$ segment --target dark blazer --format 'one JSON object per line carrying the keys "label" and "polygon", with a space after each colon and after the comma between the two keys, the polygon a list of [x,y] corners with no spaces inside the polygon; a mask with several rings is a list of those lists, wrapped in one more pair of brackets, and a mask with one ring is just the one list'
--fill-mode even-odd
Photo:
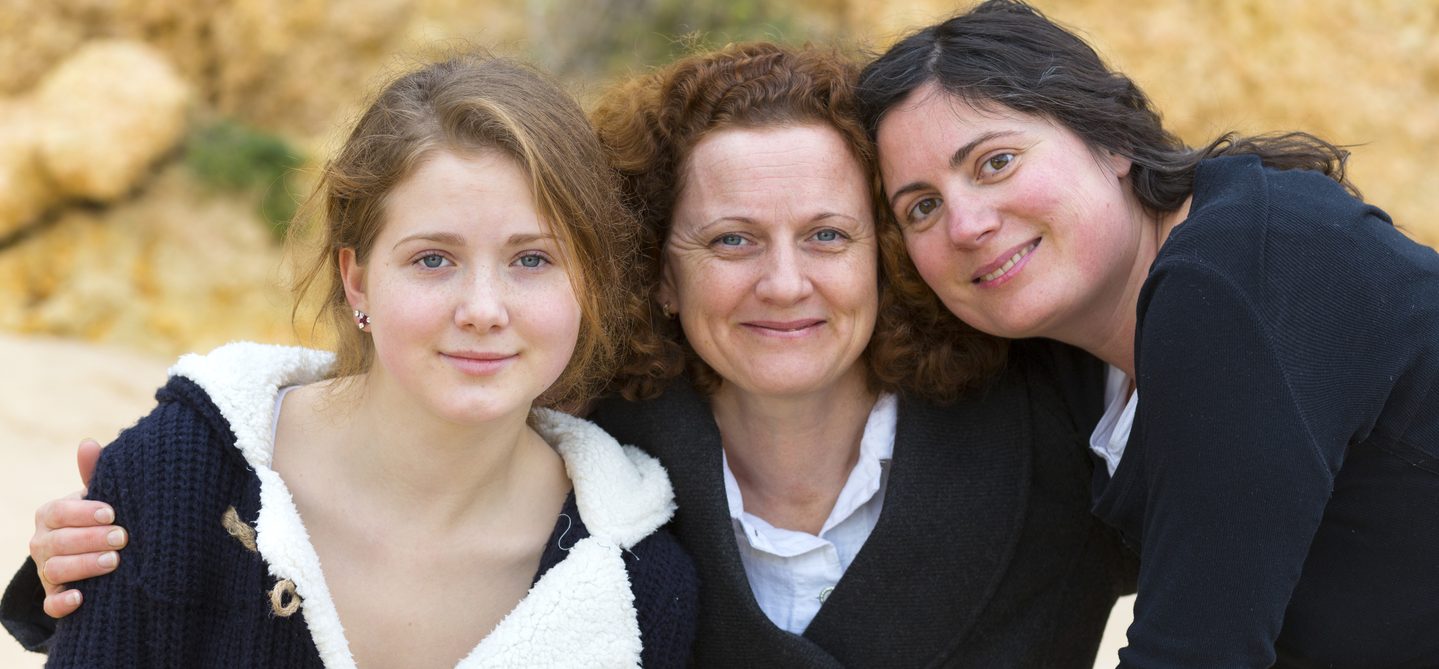
{"label": "dark blazer", "polygon": [[1137,564],[1112,533],[1089,514],[1092,462],[1086,440],[1101,411],[1103,370],[1098,361],[1053,344],[1020,341],[1013,349],[1009,367],[994,381],[944,407],[905,396],[900,397],[895,448],[882,513],[872,534],[803,636],[776,628],[758,607],[742,567],[728,511],[721,464],[721,438],[705,399],[681,379],[656,400],[633,403],[613,399],[601,403],[590,417],[623,443],[635,444],[656,456],[669,471],[679,507],[671,528],[694,558],[701,582],[699,627],[693,658],[697,666],[748,667],[1091,667],[1109,611],[1118,596],[1132,590]]}

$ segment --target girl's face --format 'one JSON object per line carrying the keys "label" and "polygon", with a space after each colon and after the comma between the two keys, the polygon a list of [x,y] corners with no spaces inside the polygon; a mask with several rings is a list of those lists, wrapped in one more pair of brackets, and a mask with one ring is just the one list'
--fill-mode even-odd
{"label": "girl's face", "polygon": [[533,401],[561,375],[574,352],[580,325],[580,309],[564,264],[561,246],[536,208],[528,177],[509,157],[490,151],[463,155],[437,150],[390,193],[385,205],[385,224],[363,266],[350,249],[341,250],[341,273],[351,305],[369,314],[377,364],[370,370],[371,382],[394,385],[445,420],[472,425],[508,416],[526,416]]}
{"label": "girl's face", "polygon": [[1006,337],[1046,337],[1081,342],[1115,322],[1130,276],[1140,262],[1140,233],[1124,181],[1131,163],[1123,157],[1091,150],[1076,134],[1044,119],[992,104],[977,108],[930,85],[922,86],[884,117],[877,132],[881,167],[888,202],[903,231],[908,252],[922,276],[955,315],[982,331]]}
{"label": "girl's face", "polygon": [[747,392],[762,395],[794,395],[822,390],[856,367],[874,329],[878,302],[877,249],[870,193],[864,172],[836,131],[815,125],[757,129],[729,129],[713,132],[695,145],[688,162],[686,184],[676,203],[671,231],[665,247],[665,269],[660,298],[676,307],[685,335],[697,354],[727,382]]}

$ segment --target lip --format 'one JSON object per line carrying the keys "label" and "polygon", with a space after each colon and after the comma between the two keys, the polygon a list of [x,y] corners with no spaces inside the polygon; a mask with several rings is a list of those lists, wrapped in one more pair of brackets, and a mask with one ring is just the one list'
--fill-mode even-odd
{"label": "lip", "polygon": [[492,376],[504,370],[518,358],[518,354],[462,351],[458,352],[440,353],[441,357],[459,372],[472,376]]}
{"label": "lip", "polygon": [[[1001,285],[1014,278],[1028,262],[1032,254],[1039,246],[1042,238],[1036,238],[1019,244],[998,255],[996,259],[981,267],[972,274],[970,281],[982,287],[991,287]],[[1004,268],[1009,265],[1008,269]]]}
{"label": "lip", "polygon": [[822,319],[800,319],[785,321],[772,321],[768,320],[744,322],[740,324],[750,331],[761,336],[781,338],[797,338],[808,336],[827,322]]}

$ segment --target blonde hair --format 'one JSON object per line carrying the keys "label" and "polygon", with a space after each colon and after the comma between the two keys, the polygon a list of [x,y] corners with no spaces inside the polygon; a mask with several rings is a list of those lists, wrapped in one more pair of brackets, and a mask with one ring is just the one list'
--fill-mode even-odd
{"label": "blonde hair", "polygon": [[562,375],[536,403],[547,406],[574,407],[591,398],[605,384],[624,355],[633,313],[644,306],[632,286],[635,225],[619,198],[618,185],[583,111],[557,84],[533,68],[508,59],[472,53],[443,60],[402,75],[385,87],[361,116],[336,157],[324,167],[316,191],[300,212],[291,239],[314,235],[318,246],[296,279],[297,313],[305,296],[314,294],[322,301],[317,320],[326,320],[336,334],[334,378],[365,373],[374,362],[371,337],[357,330],[338,274],[337,253],[349,247],[363,264],[383,226],[386,198],[429,154],[443,150],[462,154],[493,150],[509,157],[529,176],[537,207],[560,242],[582,316],[576,350]]}

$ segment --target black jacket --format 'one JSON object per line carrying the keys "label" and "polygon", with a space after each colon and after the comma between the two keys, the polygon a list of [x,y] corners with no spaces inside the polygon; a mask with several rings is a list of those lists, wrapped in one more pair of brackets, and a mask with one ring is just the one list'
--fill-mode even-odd
{"label": "black jacket", "polygon": [[1091,667],[1109,613],[1118,595],[1131,591],[1137,566],[1132,555],[1089,512],[1092,463],[1086,440],[1101,411],[1103,370],[1098,361],[1052,343],[1018,342],[1005,372],[991,383],[944,406],[901,396],[896,441],[882,513],[872,534],[802,637],[774,627],[754,601],[736,545],[723,484],[720,435],[705,399],[681,380],[657,400],[635,403],[609,399],[590,417],[623,443],[635,444],[659,458],[670,474],[679,508],[671,527],[697,564],[700,580],[700,620],[693,661],[701,667]]}

